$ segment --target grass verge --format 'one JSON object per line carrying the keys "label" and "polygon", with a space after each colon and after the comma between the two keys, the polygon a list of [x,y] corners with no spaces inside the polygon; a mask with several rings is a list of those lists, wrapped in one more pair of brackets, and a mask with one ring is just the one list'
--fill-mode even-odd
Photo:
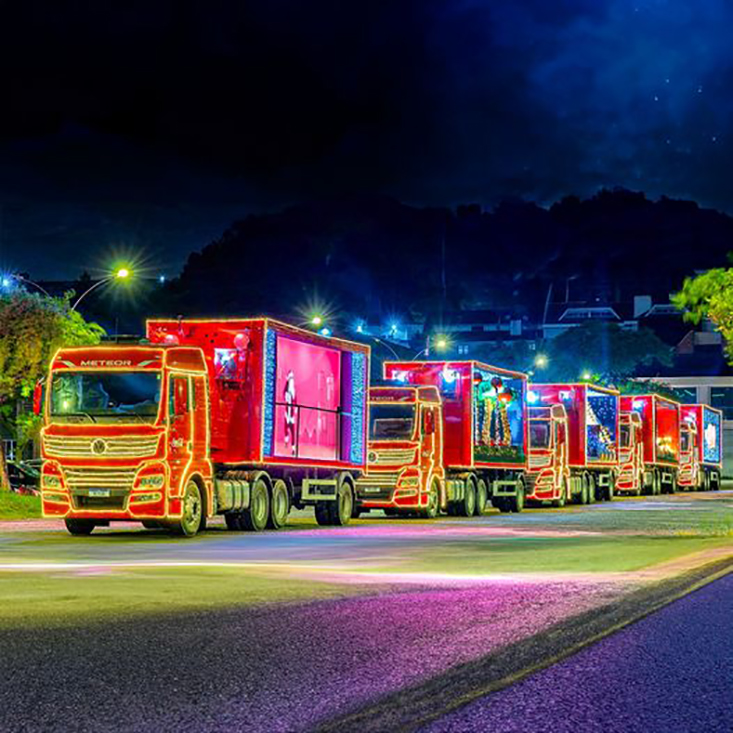
{"label": "grass verge", "polygon": [[41,517],[41,504],[40,497],[27,495],[23,495],[8,491],[0,491],[0,520],[39,518]]}

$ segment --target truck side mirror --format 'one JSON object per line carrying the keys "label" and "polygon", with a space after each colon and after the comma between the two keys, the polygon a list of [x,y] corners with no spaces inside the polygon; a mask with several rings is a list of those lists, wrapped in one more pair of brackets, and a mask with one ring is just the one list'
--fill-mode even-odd
{"label": "truck side mirror", "polygon": [[41,415],[43,409],[44,387],[44,380],[40,379],[35,385],[33,393],[33,411],[34,415],[39,416]]}

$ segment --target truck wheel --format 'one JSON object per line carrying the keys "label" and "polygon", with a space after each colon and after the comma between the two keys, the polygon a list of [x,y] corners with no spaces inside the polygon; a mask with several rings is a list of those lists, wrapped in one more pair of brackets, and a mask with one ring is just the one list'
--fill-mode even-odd
{"label": "truck wheel", "polygon": [[427,507],[419,512],[418,516],[429,519],[433,519],[437,517],[439,512],[440,496],[439,484],[435,479],[431,485],[428,495],[428,503]]}
{"label": "truck wheel", "polygon": [[712,472],[710,476],[710,487],[712,491],[720,491],[720,474],[716,472]]}
{"label": "truck wheel", "polygon": [[250,499],[250,506],[242,512],[240,521],[242,528],[248,531],[261,531],[266,528],[270,512],[270,498],[267,485],[263,478],[259,478],[254,483],[252,487]]}
{"label": "truck wheel", "polygon": [[591,503],[591,497],[589,483],[587,475],[583,475],[581,478],[581,486],[580,503],[583,505],[587,505]]}
{"label": "truck wheel", "polygon": [[276,480],[272,488],[270,499],[270,509],[267,522],[267,526],[272,529],[280,529],[285,525],[290,509],[290,499],[287,487],[283,480]]}
{"label": "truck wheel", "polygon": [[338,487],[338,491],[336,501],[332,502],[329,507],[331,518],[331,524],[337,526],[345,526],[349,524],[354,506],[354,492],[348,480],[341,480]]}
{"label": "truck wheel", "polygon": [[613,474],[609,474],[609,481],[608,485],[605,490],[604,496],[605,500],[610,501],[614,500],[615,490],[615,478]]}
{"label": "truck wheel", "polygon": [[87,536],[91,534],[95,526],[94,520],[67,518],[65,521],[66,528],[69,533],[74,536]]}
{"label": "truck wheel", "polygon": [[508,505],[512,513],[520,513],[523,511],[525,503],[525,489],[523,481],[519,481],[517,486],[516,493],[514,496],[507,499]]}
{"label": "truck wheel", "polygon": [[478,516],[482,516],[485,510],[488,496],[488,492],[486,483],[484,479],[478,479],[476,486],[476,501],[475,514]]}
{"label": "truck wheel", "polygon": [[567,489],[566,483],[563,481],[561,492],[561,496],[557,499],[552,501],[552,506],[556,508],[562,508],[566,505]]}
{"label": "truck wheel", "polygon": [[185,487],[182,499],[182,514],[181,518],[172,522],[170,526],[173,533],[188,537],[196,535],[202,527],[203,523],[203,502],[200,488],[194,480],[189,480]]}
{"label": "truck wheel", "polygon": [[597,487],[596,486],[595,477],[591,474],[587,474],[588,497],[589,499],[588,503],[591,504],[595,503],[598,499],[596,492]]}
{"label": "truck wheel", "polygon": [[661,480],[661,473],[655,469],[653,473],[653,495],[657,496],[661,495],[662,491]]}
{"label": "truck wheel", "polygon": [[457,515],[467,517],[473,516],[476,506],[476,485],[475,480],[472,476],[466,482],[465,490],[463,499],[457,503]]}

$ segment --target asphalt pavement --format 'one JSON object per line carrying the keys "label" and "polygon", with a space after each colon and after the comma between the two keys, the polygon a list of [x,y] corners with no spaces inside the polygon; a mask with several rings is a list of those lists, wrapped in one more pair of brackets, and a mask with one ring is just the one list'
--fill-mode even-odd
{"label": "asphalt pavement", "polygon": [[730,733],[733,728],[733,575],[729,575],[700,589],[560,663],[546,669],[509,688],[476,701],[423,729],[424,733],[462,733],[472,731],[498,733],[601,733]]}

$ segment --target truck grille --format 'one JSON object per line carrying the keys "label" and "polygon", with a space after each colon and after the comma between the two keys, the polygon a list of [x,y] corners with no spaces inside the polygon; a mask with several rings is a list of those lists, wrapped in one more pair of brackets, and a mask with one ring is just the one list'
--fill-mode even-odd
{"label": "truck grille", "polygon": [[529,468],[540,468],[551,465],[551,456],[547,455],[529,455]]}
{"label": "truck grille", "polygon": [[397,465],[401,466],[413,463],[416,449],[413,448],[409,449],[390,450],[374,451],[370,451],[368,458],[370,464],[377,466],[382,466]]}
{"label": "truck grille", "polygon": [[156,453],[159,435],[114,437],[86,436],[47,436],[43,440],[46,453],[50,456],[76,458],[94,457],[117,458],[143,458],[152,456]]}
{"label": "truck grille", "polygon": [[87,490],[91,488],[132,490],[136,469],[71,468],[66,468],[64,472],[68,487],[71,491],[78,490]]}

